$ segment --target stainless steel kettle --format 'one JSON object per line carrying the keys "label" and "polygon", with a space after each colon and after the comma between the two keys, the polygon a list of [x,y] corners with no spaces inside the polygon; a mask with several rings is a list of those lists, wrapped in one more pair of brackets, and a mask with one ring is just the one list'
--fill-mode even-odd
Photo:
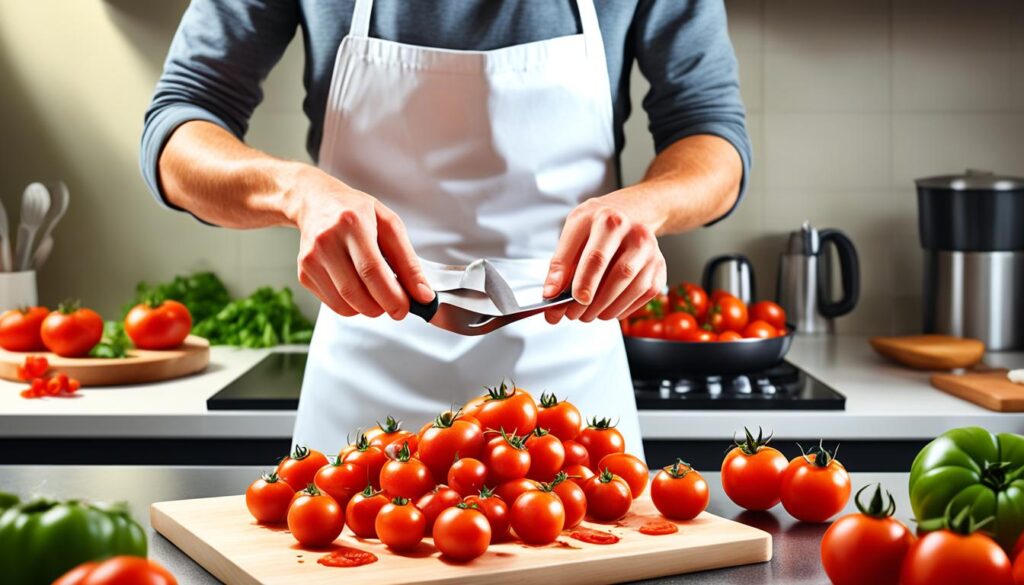
{"label": "stainless steel kettle", "polygon": [[715,290],[724,290],[748,304],[756,300],[756,291],[754,275],[752,264],[746,256],[739,254],[728,254],[712,258],[705,266],[702,279],[702,286],[709,293]]}
{"label": "stainless steel kettle", "polygon": [[[834,318],[847,314],[853,310],[859,298],[859,263],[856,250],[851,240],[841,231],[834,229],[816,230],[806,220],[799,230],[790,233],[786,247],[779,261],[776,299],[786,312],[788,320],[798,333],[834,333]],[[839,261],[843,295],[839,300],[831,301],[832,255],[823,252],[828,243],[835,247]]]}

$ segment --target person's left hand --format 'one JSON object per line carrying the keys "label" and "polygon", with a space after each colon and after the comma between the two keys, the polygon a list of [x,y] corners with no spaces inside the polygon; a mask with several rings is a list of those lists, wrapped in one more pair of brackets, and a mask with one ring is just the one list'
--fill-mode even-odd
{"label": "person's left hand", "polygon": [[666,264],[652,229],[637,219],[631,209],[635,207],[629,200],[635,197],[619,196],[622,191],[587,200],[569,214],[551,263],[544,288],[544,296],[548,298],[556,296],[570,286],[574,301],[546,311],[547,322],[554,324],[565,318],[589,322],[595,319],[619,319],[634,312],[662,291],[666,283]]}

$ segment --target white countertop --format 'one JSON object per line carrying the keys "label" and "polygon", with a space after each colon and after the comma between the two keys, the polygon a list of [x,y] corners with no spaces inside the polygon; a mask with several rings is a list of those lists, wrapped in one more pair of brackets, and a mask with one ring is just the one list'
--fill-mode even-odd
{"label": "white countertop", "polygon": [[[640,413],[642,432],[647,439],[728,439],[745,425],[772,429],[778,439],[826,436],[833,439],[927,439],[955,426],[980,425],[994,431],[1024,432],[1024,413],[994,413],[929,387],[927,374],[892,365],[873,353],[863,336],[797,337],[787,359],[847,397],[846,411],[644,411]],[[290,438],[295,418],[295,411],[207,411],[205,400],[257,363],[269,350],[248,350],[214,347],[209,368],[205,373],[177,380],[140,386],[82,389],[78,398],[23,399],[17,394],[23,385],[0,381],[0,437],[69,437]],[[1024,367],[1024,353],[997,355],[1002,365]]]}

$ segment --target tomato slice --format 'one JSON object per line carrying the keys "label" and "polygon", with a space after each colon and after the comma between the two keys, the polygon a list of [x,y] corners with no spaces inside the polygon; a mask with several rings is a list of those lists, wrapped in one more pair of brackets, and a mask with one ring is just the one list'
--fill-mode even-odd
{"label": "tomato slice", "polygon": [[340,548],[328,554],[321,557],[317,560],[318,564],[331,567],[355,567],[373,563],[377,561],[378,557],[372,553],[358,549],[349,547],[340,547]]}
{"label": "tomato slice", "polygon": [[569,532],[568,536],[573,539],[592,544],[605,545],[611,545],[619,542],[619,537],[609,532],[582,527],[579,527]]}
{"label": "tomato slice", "polygon": [[655,519],[646,521],[639,527],[639,532],[646,535],[666,535],[676,533],[678,532],[678,526],[674,523],[664,520]]}

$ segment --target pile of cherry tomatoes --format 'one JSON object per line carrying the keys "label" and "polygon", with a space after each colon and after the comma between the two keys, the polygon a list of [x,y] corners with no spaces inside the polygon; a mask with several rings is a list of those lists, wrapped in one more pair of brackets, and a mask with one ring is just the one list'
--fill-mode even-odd
{"label": "pile of cherry tomatoes", "polygon": [[698,285],[685,282],[671,288],[667,294],[661,294],[621,322],[623,334],[629,336],[693,342],[732,341],[748,338],[769,338],[785,335],[787,331],[785,311],[777,304],[771,301],[758,301],[748,306],[742,300],[722,290],[715,290],[710,295]]}
{"label": "pile of cherry tomatoes", "polygon": [[[574,529],[585,519],[611,523],[622,519],[647,487],[650,472],[642,460],[625,452],[624,438],[608,419],[592,419],[586,424],[575,405],[545,393],[538,404],[526,390],[503,384],[452,412],[445,412],[413,433],[391,417],[364,432],[332,458],[301,445],[279,463],[275,471],[255,481],[247,490],[246,501],[250,513],[261,523],[284,523],[302,546],[323,547],[333,542],[346,526],[357,538],[376,539],[394,551],[409,551],[428,536],[446,559],[465,563],[483,554],[490,544],[515,538],[532,545],[552,544],[563,531]],[[664,517],[680,521],[692,519],[705,510],[709,499],[708,486],[699,473],[681,461],[658,472],[652,481],[651,500]],[[642,533],[675,533],[676,525],[661,520],[662,529]]]}

